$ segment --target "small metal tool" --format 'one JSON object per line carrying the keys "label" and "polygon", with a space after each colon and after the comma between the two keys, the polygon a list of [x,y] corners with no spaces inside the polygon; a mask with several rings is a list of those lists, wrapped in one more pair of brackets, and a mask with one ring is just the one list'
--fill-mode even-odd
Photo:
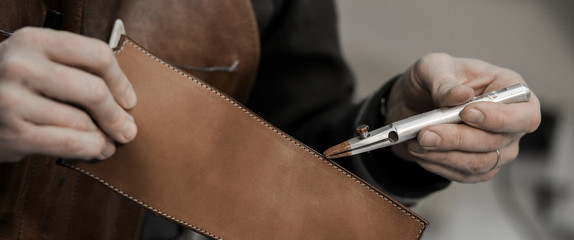
{"label": "small metal tool", "polygon": [[461,122],[460,113],[468,104],[482,101],[491,102],[509,103],[524,102],[529,101],[531,93],[529,88],[524,84],[516,84],[511,86],[479,96],[475,97],[469,102],[459,106],[448,108],[440,108],[404,119],[374,130],[369,132],[368,126],[364,125],[359,126],[356,130],[359,135],[356,137],[327,149],[324,153],[326,157],[331,159],[355,155],[373,150],[390,146],[401,143],[416,137],[421,130],[428,126],[440,124],[453,123]]}

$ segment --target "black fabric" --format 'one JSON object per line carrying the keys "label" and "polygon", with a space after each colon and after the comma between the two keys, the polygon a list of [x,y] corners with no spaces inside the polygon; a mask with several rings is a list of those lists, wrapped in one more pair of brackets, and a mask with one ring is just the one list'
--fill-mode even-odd
{"label": "black fabric", "polygon": [[[363,101],[359,103],[353,103],[354,79],[342,56],[338,35],[336,9],[333,0],[252,0],[257,18],[261,37],[261,56],[259,70],[251,96],[247,106],[268,121],[314,149],[321,152],[334,145],[353,137],[357,121],[371,125],[371,129],[382,126],[383,118],[380,112],[380,98],[387,94],[392,84],[382,88],[373,95],[374,101]],[[372,153],[359,155],[359,159],[365,163],[379,184],[395,195],[409,197],[423,197],[447,186],[450,181],[426,171],[416,164],[402,161],[388,151],[376,151]],[[356,161],[357,158],[340,159],[338,163],[349,170],[355,171],[349,161]],[[369,104],[360,116],[359,112],[363,104]]]}
{"label": "black fabric", "polygon": [[[335,8],[333,2],[323,0],[303,1],[274,1],[263,3],[264,7],[255,7],[259,21],[261,40],[261,56],[259,70],[252,93],[247,106],[262,117],[316,150],[321,151],[336,143],[341,141],[352,134],[352,123],[359,106],[352,103],[353,81],[350,71],[341,56],[337,34]],[[255,6],[262,1],[254,0]]]}

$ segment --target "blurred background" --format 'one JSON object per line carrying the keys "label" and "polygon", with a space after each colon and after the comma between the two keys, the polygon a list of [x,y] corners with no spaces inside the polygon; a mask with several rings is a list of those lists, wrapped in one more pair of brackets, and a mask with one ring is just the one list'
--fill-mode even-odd
{"label": "blurred background", "polygon": [[366,96],[394,75],[402,72],[420,57],[430,52],[445,52],[454,56],[478,58],[500,66],[512,69],[521,74],[542,102],[543,121],[538,131],[526,136],[521,143],[521,153],[516,161],[503,167],[493,181],[475,184],[453,184],[448,189],[434,194],[413,209],[432,223],[423,236],[424,240],[477,239],[550,239],[555,240],[574,239],[574,173],[574,113],[574,37],[574,1],[566,0],[481,0],[443,0],[425,1],[403,0],[337,0],[339,12],[342,43],[345,54],[359,82],[357,92],[359,96]]}

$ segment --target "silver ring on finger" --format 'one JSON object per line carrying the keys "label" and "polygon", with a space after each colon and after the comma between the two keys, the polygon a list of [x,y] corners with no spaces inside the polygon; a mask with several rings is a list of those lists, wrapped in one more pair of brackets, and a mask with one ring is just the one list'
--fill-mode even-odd
{"label": "silver ring on finger", "polygon": [[499,149],[496,149],[497,158],[496,163],[489,171],[491,171],[500,167],[501,163],[501,154]]}

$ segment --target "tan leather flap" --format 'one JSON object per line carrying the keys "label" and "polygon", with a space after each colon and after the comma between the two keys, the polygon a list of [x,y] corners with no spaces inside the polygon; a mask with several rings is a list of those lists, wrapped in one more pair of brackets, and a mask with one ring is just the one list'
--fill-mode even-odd
{"label": "tan leather flap", "polygon": [[363,181],[269,124],[232,99],[199,80],[192,77],[158,59],[126,38],[116,56],[122,68],[132,82],[138,95],[138,105],[130,112],[136,120],[139,130],[138,135],[134,141],[120,148],[111,159],[95,163],[75,162],[61,163],[92,177],[114,190],[158,214],[215,239],[419,239],[427,224],[425,220]]}

